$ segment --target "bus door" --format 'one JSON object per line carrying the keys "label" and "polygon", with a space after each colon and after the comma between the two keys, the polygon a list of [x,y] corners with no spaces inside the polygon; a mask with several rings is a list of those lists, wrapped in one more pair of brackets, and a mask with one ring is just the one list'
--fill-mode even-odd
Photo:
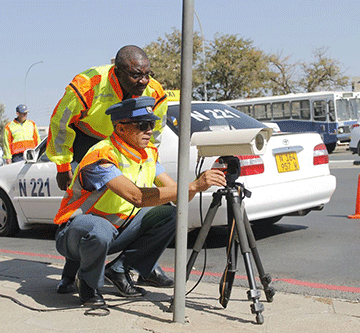
{"label": "bus door", "polygon": [[337,127],[338,133],[338,139],[342,142],[350,142],[351,129],[357,124],[358,112],[358,107],[356,99],[348,99],[342,98],[336,100],[337,115],[338,129]]}
{"label": "bus door", "polygon": [[337,140],[337,136],[336,121],[331,121],[330,113],[328,109],[328,103],[322,99],[317,101],[313,101],[313,121],[314,131],[320,134],[324,142],[328,149],[329,153],[335,149]]}
{"label": "bus door", "polygon": [[325,142],[324,137],[328,132],[327,113],[326,106],[326,102],[321,100],[317,101],[313,101],[313,106],[312,110],[313,122],[312,121],[314,131],[320,134]]}

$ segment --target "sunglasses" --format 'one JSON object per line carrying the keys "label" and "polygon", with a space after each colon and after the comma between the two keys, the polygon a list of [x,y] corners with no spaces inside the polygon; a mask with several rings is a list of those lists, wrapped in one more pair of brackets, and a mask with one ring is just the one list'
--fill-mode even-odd
{"label": "sunglasses", "polygon": [[150,130],[148,129],[153,130],[155,126],[155,121],[132,121],[128,122],[119,122],[122,124],[135,124],[135,125],[139,130],[144,132]]}
{"label": "sunglasses", "polygon": [[133,80],[139,81],[144,78],[147,79],[149,79],[150,78],[149,73],[145,74],[139,73],[134,73],[130,72],[125,69],[121,67],[119,67],[122,71],[129,75]]}

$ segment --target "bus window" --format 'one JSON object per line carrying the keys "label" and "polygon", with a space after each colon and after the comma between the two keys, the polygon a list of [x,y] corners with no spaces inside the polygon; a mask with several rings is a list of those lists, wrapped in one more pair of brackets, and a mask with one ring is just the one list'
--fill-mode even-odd
{"label": "bus window", "polygon": [[313,104],[313,112],[314,120],[317,121],[326,121],[326,105],[325,101],[314,101]]}
{"label": "bus window", "polygon": [[256,104],[258,105],[254,105],[254,118],[260,121],[265,120],[270,120],[271,118],[271,113],[270,104]]}
{"label": "bus window", "polygon": [[359,98],[355,98],[356,109],[357,111],[357,115],[356,119],[359,120],[360,118],[360,100]]}
{"label": "bus window", "polygon": [[300,101],[292,101],[291,104],[291,117],[294,119],[302,119],[309,120],[310,118],[310,104],[309,100],[304,100]]}
{"label": "bus window", "polygon": [[279,103],[274,103],[272,104],[273,118],[276,119],[289,119],[290,117],[290,103],[288,102],[277,102]]}
{"label": "bus window", "polygon": [[334,102],[335,101],[331,100],[328,102],[329,112],[329,121],[334,122],[336,120],[335,111]]}
{"label": "bus window", "polygon": [[251,110],[252,106],[250,105],[238,105],[234,107],[237,107],[235,108],[242,112],[246,114],[247,115],[252,116],[252,114]]}
{"label": "bus window", "polygon": [[336,100],[336,103],[338,120],[343,121],[349,120],[350,118],[350,112],[348,102],[348,100],[342,99],[338,99],[340,100]]}
{"label": "bus window", "polygon": [[352,119],[358,119],[358,117],[360,110],[360,100],[357,98],[356,98],[348,100],[350,101],[351,115]]}

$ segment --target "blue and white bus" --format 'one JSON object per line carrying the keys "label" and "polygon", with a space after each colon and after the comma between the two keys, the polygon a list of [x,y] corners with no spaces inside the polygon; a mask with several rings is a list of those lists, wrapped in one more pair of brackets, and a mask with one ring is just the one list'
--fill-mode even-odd
{"label": "blue and white bus", "polygon": [[353,126],[358,126],[360,117],[360,92],[342,92],[325,91],[321,92],[303,93],[243,99],[223,101],[225,103],[249,115],[262,122],[276,122],[282,132],[316,132],[320,134],[330,154],[335,149],[337,141],[346,142],[350,141],[350,132]]}

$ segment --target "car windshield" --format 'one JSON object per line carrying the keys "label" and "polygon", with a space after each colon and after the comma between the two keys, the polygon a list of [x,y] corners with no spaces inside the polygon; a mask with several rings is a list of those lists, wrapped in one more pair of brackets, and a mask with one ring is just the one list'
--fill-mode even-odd
{"label": "car windshield", "polygon": [[[227,105],[219,103],[191,103],[191,134],[195,132],[210,131],[216,131],[253,128],[263,128],[267,126],[247,115]],[[180,104],[168,105],[167,124],[178,136],[179,132],[179,114]]]}

